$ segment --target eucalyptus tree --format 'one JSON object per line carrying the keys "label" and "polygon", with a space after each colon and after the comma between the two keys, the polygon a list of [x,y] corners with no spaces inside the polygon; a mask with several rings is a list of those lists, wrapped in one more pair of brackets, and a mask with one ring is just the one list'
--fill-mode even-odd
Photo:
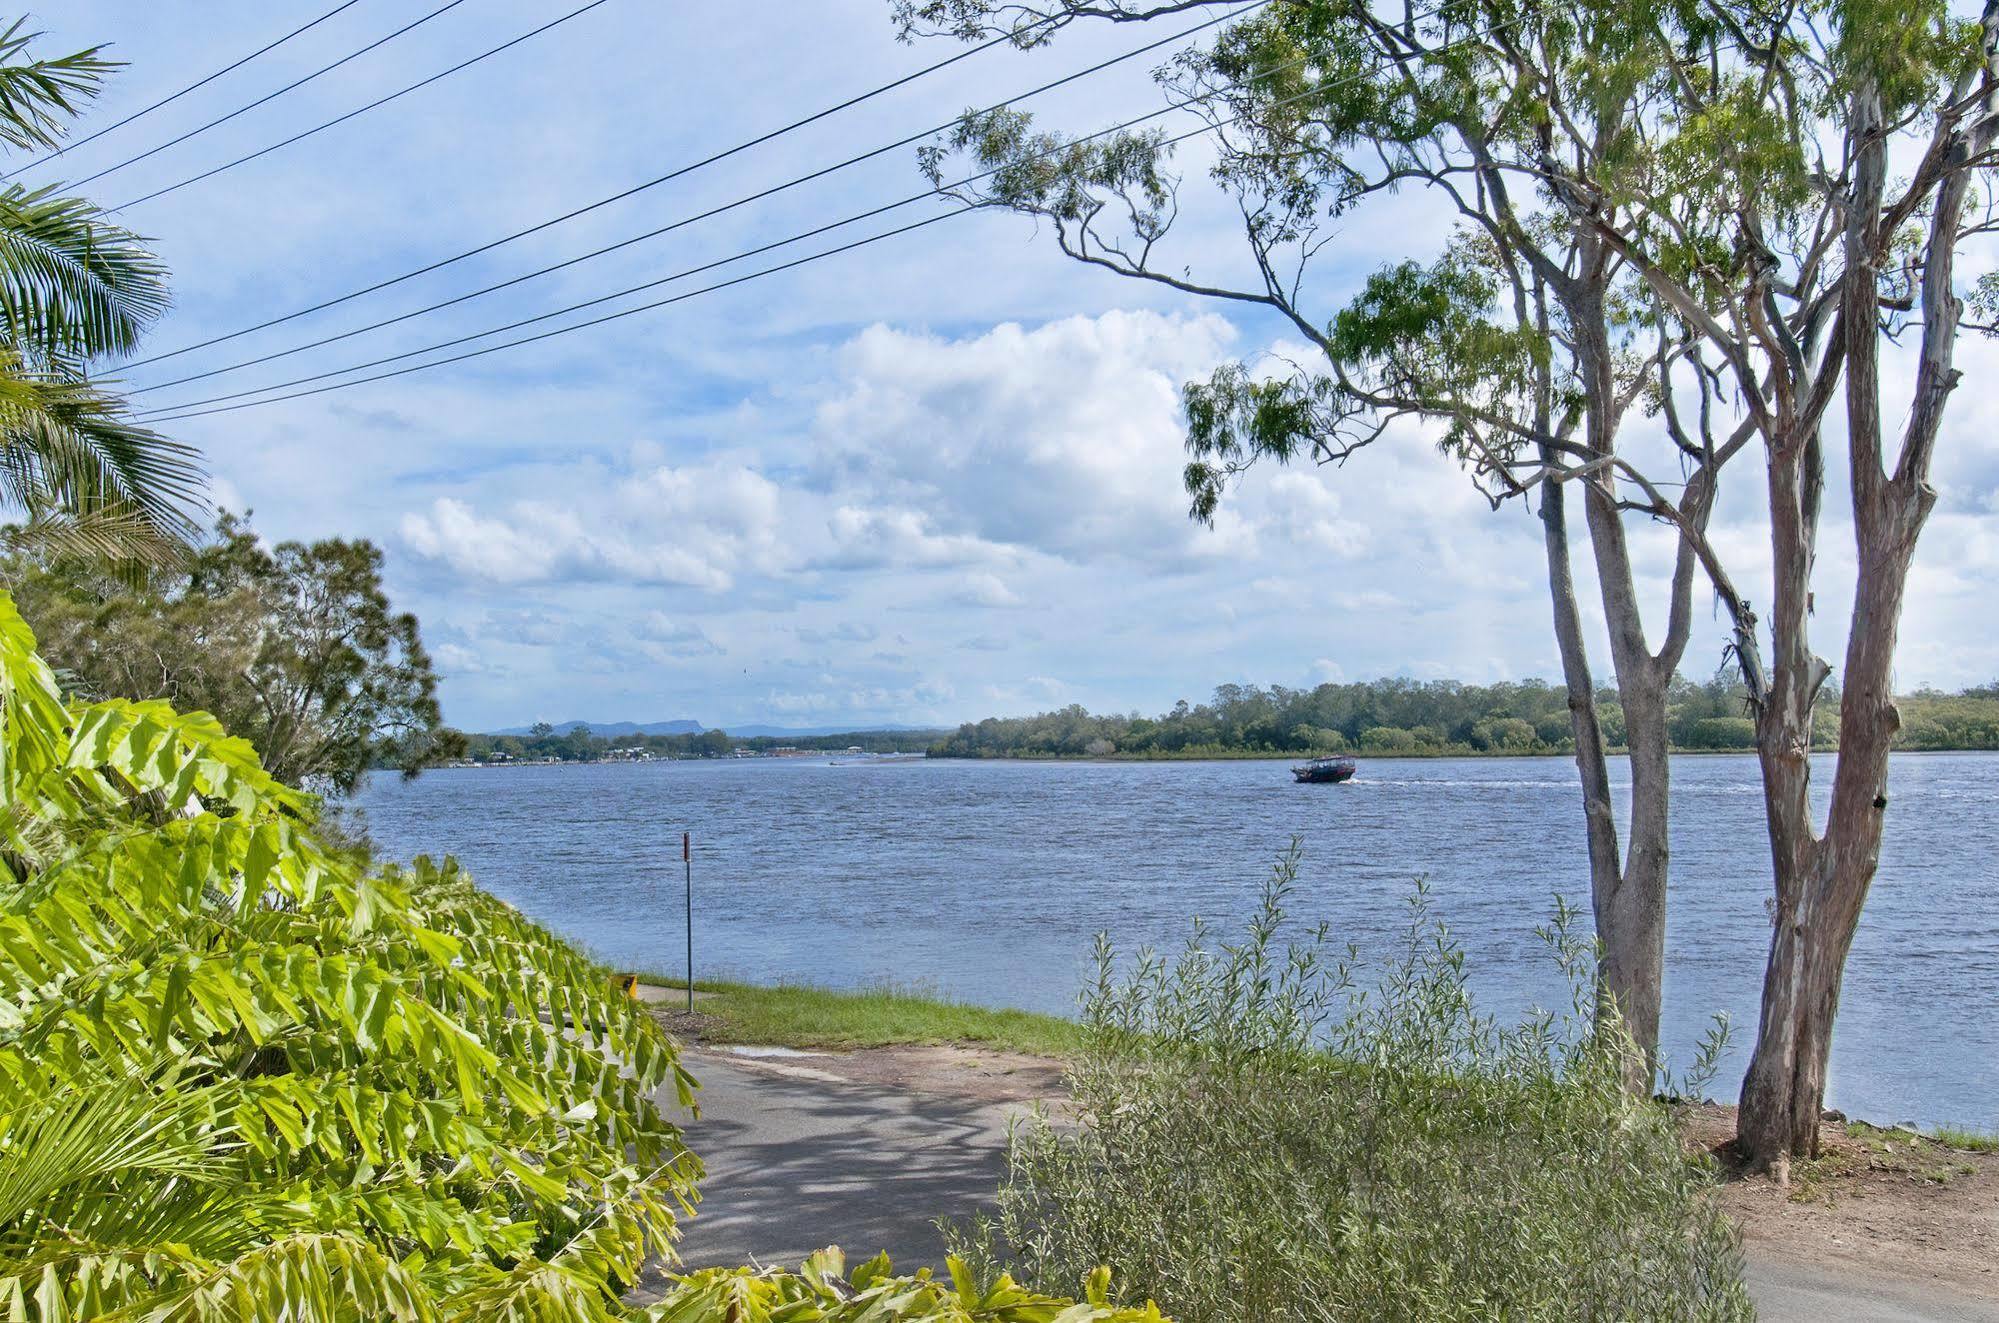
{"label": "eucalyptus tree", "polygon": [[[923,163],[938,188],[971,204],[1012,208],[1045,219],[1065,254],[1119,275],[1274,313],[1305,345],[1298,355],[1224,364],[1185,391],[1192,514],[1211,520],[1229,484],[1260,459],[1342,464],[1405,421],[1430,425],[1494,508],[1531,501],[1537,513],[1581,783],[1603,993],[1646,1056],[1657,1060],[1665,925],[1670,767],[1666,693],[1688,645],[1699,566],[1689,544],[1677,543],[1656,638],[1648,629],[1627,521],[1653,518],[1626,508],[1617,473],[1637,417],[1681,468],[1676,518],[1705,529],[1722,469],[1747,438],[1720,435],[1716,379],[1698,372],[1693,340],[1601,231],[1637,234],[1683,205],[1669,195],[1619,196],[1599,218],[1577,219],[1541,180],[1551,158],[1594,178],[1621,178],[1658,95],[1659,78],[1625,3],[1543,4],[1481,0],[1429,10],[1278,0],[1225,27],[1211,46],[1186,51],[1158,75],[1176,102],[1205,123],[1215,155],[1208,180],[1239,214],[1248,275],[1236,283],[1198,278],[1171,251],[1182,196],[1165,129],[1075,138],[1035,131],[1027,115],[1005,110],[969,117]],[[1133,22],[1197,7],[1183,2],[1052,0],[1044,7],[960,0],[897,5],[903,34],[943,30],[969,39],[1004,32],[1031,46],[1084,17]],[[1567,487],[1579,486],[1631,765],[1631,817],[1620,841],[1588,641],[1575,584]],[[1344,305],[1332,293],[1341,219],[1405,217],[1411,193],[1447,208],[1456,226],[1431,254],[1376,270]],[[977,163],[972,181],[946,181],[957,152]],[[1652,1061],[1633,1061],[1632,1087],[1648,1085]]]}
{"label": "eucalyptus tree", "polygon": [[[1999,10],[1960,20],[1939,0],[1843,0],[1768,8],[1740,0],[1612,0],[1548,12],[1497,2],[1391,14],[1312,0],[1280,0],[1164,73],[1215,126],[1219,155],[1211,176],[1240,206],[1259,283],[1245,288],[1206,287],[1160,269],[1154,257],[1175,212],[1158,135],[1083,142],[1033,136],[1018,115],[966,121],[955,140],[997,171],[968,198],[1049,217],[1065,251],[1123,274],[1278,310],[1317,350],[1311,366],[1268,375],[1230,364],[1187,396],[1195,514],[1211,512],[1225,482],[1258,457],[1343,459],[1399,414],[1445,419],[1447,443],[1497,498],[1539,490],[1564,661],[1581,656],[1562,546],[1560,486],[1581,487],[1633,754],[1633,855],[1643,813],[1664,814],[1664,779],[1643,776],[1653,717],[1623,534],[1625,518],[1656,518],[1678,535],[1664,659],[1683,638],[1694,565],[1726,610],[1756,732],[1774,871],[1773,925],[1756,1047],[1742,1090],[1739,1140],[1753,1162],[1778,1168],[1815,1149],[1844,962],[1878,862],[1897,714],[1890,687],[1899,620],[1918,537],[1937,498],[1930,479],[1954,387],[1956,338],[1999,319],[1999,281],[1987,276],[1965,297],[1960,250],[1995,227],[1991,171],[1999,117]],[[1441,260],[1384,270],[1322,327],[1301,307],[1302,265],[1324,249],[1323,222],[1398,187],[1442,196],[1466,224]],[[1843,430],[1857,572],[1840,686],[1809,641],[1829,450]],[[1769,619],[1759,618],[1708,526],[1723,468],[1752,445],[1762,452],[1771,546]],[[937,0],[899,8],[905,30],[1008,31],[1028,45],[1085,16],[1134,21],[1188,7],[1065,0],[1048,10]],[[1809,798],[1813,718],[1822,701],[1839,708],[1839,751],[1823,827]],[[1604,901],[1602,826],[1592,821],[1593,872],[1609,989],[1620,995],[1619,953],[1637,940]],[[1669,445],[1667,466],[1617,439],[1614,428],[1635,403],[1651,412]],[[1900,343],[1913,374],[1902,425],[1890,441],[1882,395]],[[1579,758],[1594,819],[1589,721],[1578,709]]]}
{"label": "eucalyptus tree", "polygon": [[[1954,351],[1965,328],[1990,329],[1999,283],[1988,277],[1967,293],[1962,251],[1999,225],[1993,192],[1999,119],[1999,0],[1989,0],[1977,21],[1954,17],[1943,0],[1847,0],[1784,10],[1714,3],[1677,27],[1669,112],[1686,148],[1671,155],[1664,185],[1695,201],[1699,225],[1658,228],[1625,241],[1602,226],[1606,195],[1595,182],[1565,176],[1556,189],[1572,216],[1602,230],[1696,339],[1695,357],[1727,385],[1740,425],[1762,441],[1771,550],[1769,620],[1760,621],[1729,562],[1705,531],[1677,518],[1661,487],[1631,470],[1637,504],[1678,525],[1726,608],[1756,730],[1774,872],[1773,925],[1755,1051],[1741,1092],[1740,1144],[1756,1163],[1784,1170],[1791,1156],[1816,1154],[1831,1039],[1846,958],[1878,864],[1888,800],[1889,753],[1901,721],[1891,686],[1900,619],[1919,537],[1939,496],[1931,480],[1959,370]],[[1810,796],[1813,717],[1834,673],[1810,641],[1829,457],[1842,432],[1856,574],[1837,696],[1840,729],[1829,804],[1821,826]],[[1909,368],[1899,427],[1888,425],[1887,382]]]}
{"label": "eucalyptus tree", "polygon": [[[0,184],[0,501],[26,517],[26,527],[8,534],[13,543],[53,544],[112,558],[171,559],[196,530],[188,512],[200,502],[203,475],[194,450],[132,421],[123,399],[90,376],[93,361],[130,352],[167,306],[166,269],[135,234],[111,222],[96,206],[50,185],[40,187]],[[117,66],[95,49],[43,59],[28,50],[34,39],[19,20],[0,33],[0,144],[21,151],[58,147],[67,125]]]}

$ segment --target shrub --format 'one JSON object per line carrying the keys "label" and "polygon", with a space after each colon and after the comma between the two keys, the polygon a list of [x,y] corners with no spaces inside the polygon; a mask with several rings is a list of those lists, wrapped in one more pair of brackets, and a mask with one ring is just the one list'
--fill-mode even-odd
{"label": "shrub", "polygon": [[1475,748],[1490,751],[1524,751],[1532,748],[1536,740],[1536,730],[1532,724],[1520,718],[1493,716],[1481,720],[1472,727],[1471,742]]}
{"label": "shrub", "polygon": [[912,1277],[891,1278],[889,1258],[882,1254],[845,1276],[844,1258],[837,1249],[827,1249],[807,1260],[797,1273],[744,1269],[711,1269],[678,1278],[672,1292],[643,1316],[658,1323],[746,1323],[750,1320],[795,1320],[799,1323],[1131,1323],[1164,1323],[1154,1307],[1120,1308],[1108,1302],[1110,1273],[1098,1268],[1085,1278],[1085,1300],[1078,1304],[1022,1288],[1005,1275],[981,1285],[963,1259],[951,1258],[949,1280],[935,1280],[927,1270]]}
{"label": "shrub", "polygon": [[265,774],[252,749],[202,714],[180,715],[162,702],[66,704],[8,597],[0,597],[0,1242],[0,1300],[15,1318],[91,1317],[121,1311],[187,1318],[315,1315],[312,1289],[352,1298],[361,1316],[421,1317],[443,1299],[471,1318],[539,1302],[606,1308],[649,1256],[669,1252],[676,1214],[690,1209],[698,1165],[651,1098],[657,1088],[692,1095],[671,1041],[586,958],[472,885],[451,863],[374,871],[315,835],[316,801]]}
{"label": "shrub", "polygon": [[959,1252],[1034,1284],[1063,1283],[1100,1261],[1118,1265],[1120,1289],[1152,1298],[1183,1323],[1341,1319],[1605,1318],[1748,1319],[1735,1233],[1711,1200],[1707,1161],[1686,1151],[1667,1111],[1620,1088],[1627,1035],[1588,1029],[1590,946],[1569,934],[1565,907],[1547,936],[1574,985],[1575,1003],[1560,1016],[1539,1013],[1508,1029],[1477,1013],[1467,993],[1461,953],[1426,912],[1420,887],[1401,956],[1366,995],[1352,981],[1353,953],[1333,957],[1324,928],[1278,945],[1298,860],[1296,847],[1276,868],[1244,940],[1217,946],[1200,927],[1175,959],[1141,953],[1126,973],[1100,940],[1097,981],[1084,994],[1085,1047],[1073,1066],[1074,1124],[1039,1119],[1016,1129],[996,1220],[957,1234]]}
{"label": "shrub", "polygon": [[[95,1318],[283,1323],[376,1319],[596,1323],[635,1315],[620,1302],[648,1259],[670,1259],[677,1215],[691,1211],[699,1165],[652,1099],[664,1089],[691,1103],[693,1086],[671,1042],[638,1004],[611,994],[607,971],[480,890],[451,862],[377,870],[319,837],[314,799],[269,777],[248,744],[160,702],[67,704],[7,595],[0,592],[0,1316],[13,1323]],[[791,1274],[712,1271],[675,1278],[665,1299],[641,1316],[676,1323],[738,1323],[749,1318],[1140,1322],[1158,1314],[1108,1305],[1104,1273],[1088,1276],[1089,1301],[1075,1306],[1001,1282],[979,1291],[960,1267],[951,1284],[891,1276],[880,1258],[843,1281],[837,1250]]]}
{"label": "shrub", "polygon": [[1392,727],[1371,727],[1361,733],[1360,742],[1362,749],[1380,752],[1404,752],[1417,748],[1417,736],[1409,730]]}

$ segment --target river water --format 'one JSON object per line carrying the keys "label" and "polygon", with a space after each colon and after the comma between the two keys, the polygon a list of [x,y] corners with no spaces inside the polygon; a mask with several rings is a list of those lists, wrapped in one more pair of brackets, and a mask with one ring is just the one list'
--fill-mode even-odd
{"label": "river water", "polygon": [[[619,967],[678,970],[685,946],[680,832],[693,832],[697,974],[849,986],[887,980],[978,1003],[1069,1013],[1098,930],[1125,946],[1178,944],[1196,915],[1225,930],[1250,910],[1271,860],[1299,835],[1306,852],[1293,912],[1384,958],[1405,923],[1413,878],[1427,878],[1435,911],[1464,947],[1471,981],[1485,1008],[1511,1017],[1533,1004],[1566,1005],[1562,982],[1535,933],[1562,893],[1587,910],[1587,872],[1573,764],[1558,758],[1365,760],[1355,781],[1339,786],[1297,786],[1281,762],[1073,763],[758,759],[435,771],[412,783],[377,775],[358,797],[372,834],[391,856],[455,853],[490,890]],[[1999,754],[1898,754],[1883,861],[1849,962],[1831,1069],[1829,1104],[1874,1120],[1999,1126]],[[1755,762],[1744,755],[1676,758],[1664,1044],[1683,1063],[1716,1012],[1732,1017],[1736,1044],[1712,1092],[1732,1099],[1753,1035],[1768,928],[1769,867]]]}

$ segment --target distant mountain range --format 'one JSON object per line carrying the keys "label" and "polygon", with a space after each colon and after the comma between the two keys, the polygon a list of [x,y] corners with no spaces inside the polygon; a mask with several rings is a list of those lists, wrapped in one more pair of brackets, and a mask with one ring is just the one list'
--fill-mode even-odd
{"label": "distant mountain range", "polygon": [[[647,723],[624,721],[606,722],[571,720],[552,724],[556,734],[566,734],[580,726],[587,726],[592,734],[608,737],[652,735],[696,734],[707,728],[691,718]],[[862,726],[838,725],[803,728],[751,725],[725,727],[728,734],[742,738],[823,736],[834,734],[930,730],[934,727],[895,723],[879,723]],[[529,736],[533,727],[512,727],[489,733],[496,735]]]}
{"label": "distant mountain range", "polygon": [[[573,719],[553,724],[553,731],[558,734],[567,734],[581,726],[586,726],[593,734],[607,736],[698,734],[705,729],[698,721],[683,719],[649,723],[584,721]],[[502,729],[489,733],[508,736],[527,736],[533,733],[532,725]]]}

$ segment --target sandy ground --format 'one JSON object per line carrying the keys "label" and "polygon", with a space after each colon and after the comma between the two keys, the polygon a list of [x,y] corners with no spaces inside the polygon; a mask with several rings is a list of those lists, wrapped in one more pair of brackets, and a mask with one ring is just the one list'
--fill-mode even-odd
{"label": "sandy ground", "polygon": [[1745,1249],[1753,1262],[1837,1271],[1852,1278],[1879,1277],[1924,1288],[1968,1311],[1950,1317],[1999,1318],[1999,1154],[1951,1150],[1906,1132],[1879,1132],[1832,1122],[1822,1127],[1823,1156],[1794,1168],[1791,1185],[1784,1189],[1767,1179],[1741,1177],[1732,1162],[1733,1109],[1709,1104],[1689,1116],[1689,1136],[1711,1150],[1730,1175],[1722,1190],[1723,1205],[1743,1229]]}
{"label": "sandy ground", "polygon": [[[688,1042],[688,1065],[703,1083],[700,1118],[686,1118],[689,1141],[708,1166],[700,1214],[688,1225],[681,1250],[686,1264],[793,1263],[832,1239],[865,1256],[880,1248],[909,1268],[940,1261],[944,1244],[937,1218],[970,1216],[989,1203],[1003,1171],[1007,1126],[1030,1107],[1062,1103],[1061,1067],[1048,1059],[964,1047],[906,1046],[847,1052],[797,1052]],[[1799,1172],[1790,1188],[1734,1176],[1723,1186],[1723,1204],[1743,1227],[1748,1278],[1762,1317],[1789,1323],[1853,1320],[1886,1323],[1999,1323],[1999,1155],[1947,1151],[1908,1136],[1851,1136],[1833,1124],[1826,1157]],[[1689,1117],[1690,1136],[1727,1160],[1728,1110],[1707,1106]],[[686,1042],[699,1027],[682,1013],[663,1014]]]}

